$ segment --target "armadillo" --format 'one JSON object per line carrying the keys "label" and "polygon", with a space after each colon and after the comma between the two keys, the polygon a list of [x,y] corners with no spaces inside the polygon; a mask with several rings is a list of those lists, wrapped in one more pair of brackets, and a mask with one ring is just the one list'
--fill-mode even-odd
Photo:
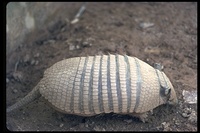
{"label": "armadillo", "polygon": [[22,99],[13,105],[7,108],[7,113],[10,112],[27,104],[42,96],[58,111],[68,114],[73,114],[83,116],[91,116],[103,113],[109,113],[128,114],[139,117],[143,122],[143,114],[154,109],[158,106],[166,103],[173,104],[177,103],[176,93],[169,79],[164,72],[150,65],[135,57],[131,57],[126,55],[114,55],[111,54],[107,55],[100,55],[84,57],[76,57],[62,60],[56,63],[45,71],[43,77],[30,93]]}

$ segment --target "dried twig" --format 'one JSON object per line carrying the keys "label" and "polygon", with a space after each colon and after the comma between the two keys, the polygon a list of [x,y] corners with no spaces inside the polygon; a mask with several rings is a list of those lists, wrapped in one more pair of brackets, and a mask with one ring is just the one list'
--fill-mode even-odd
{"label": "dried twig", "polygon": [[14,72],[18,71],[17,70],[18,64],[19,64],[19,60],[15,63],[15,67]]}
{"label": "dried twig", "polygon": [[78,22],[81,15],[82,15],[86,8],[85,5],[85,3],[84,3],[79,10],[75,17],[71,22],[71,24],[74,24]]}

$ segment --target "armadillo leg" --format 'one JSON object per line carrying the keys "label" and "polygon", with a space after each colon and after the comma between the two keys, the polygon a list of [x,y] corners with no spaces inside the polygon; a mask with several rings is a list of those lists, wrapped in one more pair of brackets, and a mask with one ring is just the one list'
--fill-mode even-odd
{"label": "armadillo leg", "polygon": [[128,114],[134,117],[137,117],[138,118],[144,123],[148,121],[147,116],[148,118],[148,112],[144,112],[146,113],[136,113]]}
{"label": "armadillo leg", "polygon": [[13,105],[7,108],[6,112],[8,113],[12,111],[25,105],[33,101],[41,96],[41,95],[37,86],[29,93],[29,94],[19,101]]}

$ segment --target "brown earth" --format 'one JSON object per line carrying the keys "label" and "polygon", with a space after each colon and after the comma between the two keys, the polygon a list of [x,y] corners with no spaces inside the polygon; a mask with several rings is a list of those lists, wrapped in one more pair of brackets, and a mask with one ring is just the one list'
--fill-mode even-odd
{"label": "brown earth", "polygon": [[[75,24],[70,24],[71,21],[82,4],[83,3],[66,3],[73,5],[73,8],[66,8],[62,11],[67,15],[55,21],[46,29],[42,29],[34,34],[27,35],[27,40],[10,55],[7,57],[6,86],[7,106],[11,105],[22,98],[31,91],[34,86],[39,82],[42,77],[44,70],[62,59],[67,58],[81,56],[95,55],[112,53],[113,54],[126,54],[130,56],[135,56],[151,65],[155,63],[161,63],[164,67],[164,71],[171,81],[177,93],[179,104],[175,107],[164,105],[160,106],[154,110],[154,114],[149,116],[149,122],[143,123],[136,118],[126,115],[110,114],[106,114],[89,117],[84,117],[59,113],[52,108],[41,98],[20,109],[7,114],[7,127],[9,130],[28,131],[117,131],[197,131],[197,116],[193,112],[197,113],[197,105],[184,103],[182,93],[183,89],[188,91],[197,90],[197,3],[152,3],[144,2],[142,3],[87,3],[86,10],[82,15],[79,21]],[[148,23],[153,23],[153,26],[146,28],[142,28],[141,25],[143,22]],[[188,116],[182,116],[185,112]],[[193,113],[194,117],[190,117]]]}

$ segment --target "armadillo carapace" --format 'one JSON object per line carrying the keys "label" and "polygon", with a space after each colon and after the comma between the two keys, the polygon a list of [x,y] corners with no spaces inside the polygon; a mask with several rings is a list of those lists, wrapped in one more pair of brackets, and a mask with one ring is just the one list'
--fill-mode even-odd
{"label": "armadillo carapace", "polygon": [[25,97],[21,100],[7,109],[7,113],[28,103],[42,96],[59,111],[69,114],[74,114],[84,116],[90,116],[102,113],[109,113],[111,112],[123,114],[141,114],[151,110],[162,104],[169,103],[177,103],[177,99],[175,91],[168,77],[161,70],[151,67],[151,66],[135,57],[131,57],[126,55],[103,55],[99,56],[77,57],[63,60],[56,63],[45,71],[43,77],[36,87]]}

